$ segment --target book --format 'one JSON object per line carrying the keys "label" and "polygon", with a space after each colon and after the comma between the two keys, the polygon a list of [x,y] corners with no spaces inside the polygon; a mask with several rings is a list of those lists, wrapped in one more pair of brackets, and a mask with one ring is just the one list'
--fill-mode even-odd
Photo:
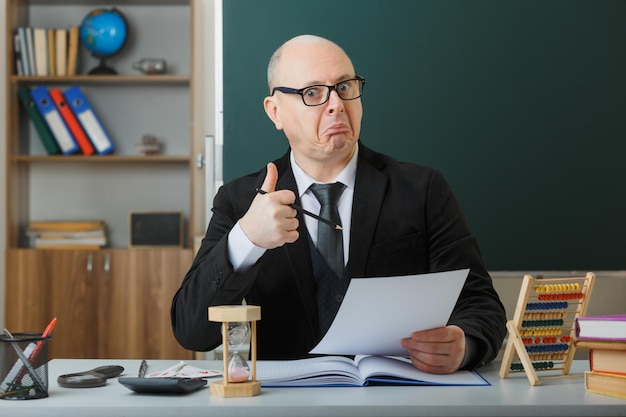
{"label": "book", "polygon": [[575,336],[579,339],[601,339],[626,341],[626,314],[619,314],[615,315],[591,316],[581,317],[577,317],[575,321]]}
{"label": "book", "polygon": [[57,75],[56,72],[56,50],[55,33],[55,29],[49,28],[47,31],[47,39],[48,45],[47,43],[48,59],[48,75],[53,76]]}
{"label": "book", "polygon": [[14,51],[15,65],[16,63],[15,69],[18,76],[24,76],[24,70],[22,60],[22,54],[19,34],[17,32],[13,35],[14,43]]}
{"label": "book", "polygon": [[576,348],[583,348],[592,349],[594,348],[601,349],[622,350],[626,350],[626,341],[615,340],[599,339],[579,339],[575,338],[573,342]]}
{"label": "book", "polygon": [[353,359],[342,356],[324,356],[297,360],[279,361],[261,361],[257,363],[257,379],[266,387],[364,386],[371,385],[456,385],[460,386],[479,385],[490,385],[481,375],[474,371],[458,371],[452,374],[445,375],[431,374],[420,371],[407,359],[399,357],[372,356],[357,356]]}
{"label": "book", "polygon": [[616,373],[626,376],[626,350],[600,349],[594,348],[589,350],[589,362],[591,371],[606,373]]}
{"label": "book", "polygon": [[35,54],[33,36],[33,29],[30,27],[26,27],[24,28],[26,39],[26,50],[28,53],[29,71],[29,75],[33,76],[37,75],[37,69],[35,61]]}
{"label": "book", "polygon": [[46,150],[49,155],[60,154],[60,149],[53,135],[43,117],[37,108],[33,99],[30,93],[30,89],[24,86],[18,88],[18,95],[30,118]]}
{"label": "book", "polygon": [[90,221],[89,219],[84,221],[31,221],[28,228],[29,232],[82,232],[102,230],[106,229],[104,221],[98,220]]}
{"label": "book", "polygon": [[27,38],[26,27],[18,27],[17,30],[18,39],[20,46],[19,48],[20,52],[20,58],[22,63],[23,75],[28,76],[32,75],[30,71],[30,64],[28,48],[28,43]]}
{"label": "book", "polygon": [[107,154],[113,152],[114,146],[107,132],[97,117],[79,86],[72,86],[65,90],[64,94],[67,102],[81,124],[99,155]]}
{"label": "book", "polygon": [[48,68],[48,50],[47,29],[41,28],[33,28],[33,40],[34,44],[35,56],[36,71],[35,75],[40,76],[45,76],[49,75]]}
{"label": "book", "polygon": [[65,76],[67,72],[67,30],[60,28],[56,30],[55,37],[56,59],[56,75],[61,76]]}
{"label": "book", "polygon": [[92,155],[95,151],[93,146],[83,128],[73,112],[68,105],[64,96],[60,88],[52,88],[49,93],[52,99],[60,113],[66,126],[70,131],[81,150],[84,155]]}
{"label": "book", "polygon": [[53,239],[38,237],[34,239],[34,248],[53,248],[57,247],[70,248],[83,247],[96,248],[106,246],[106,236],[97,236],[95,237],[62,238],[57,239]]}
{"label": "book", "polygon": [[76,75],[77,71],[78,50],[79,42],[79,26],[73,26],[69,28],[68,33],[67,61],[66,75]]}
{"label": "book", "polygon": [[75,239],[91,237],[98,237],[106,235],[105,234],[104,228],[99,230],[85,231],[77,231],[73,232],[67,231],[54,231],[56,230],[39,232],[27,231],[27,234],[44,239],[69,239],[67,238]]}
{"label": "book", "polygon": [[65,124],[60,113],[56,107],[52,99],[46,86],[42,85],[30,91],[37,108],[45,120],[57,143],[63,154],[67,155],[77,152],[79,148],[70,131]]}
{"label": "book", "polygon": [[75,250],[97,250],[101,249],[102,245],[98,245],[96,244],[92,245],[88,244],[62,244],[64,245],[54,244],[48,245],[44,244],[41,244],[34,247],[40,249],[55,249],[70,250],[68,249]]}
{"label": "book", "polygon": [[585,384],[585,389],[590,392],[600,394],[613,396],[626,399],[626,375],[622,375],[590,371],[586,371],[584,376]]}

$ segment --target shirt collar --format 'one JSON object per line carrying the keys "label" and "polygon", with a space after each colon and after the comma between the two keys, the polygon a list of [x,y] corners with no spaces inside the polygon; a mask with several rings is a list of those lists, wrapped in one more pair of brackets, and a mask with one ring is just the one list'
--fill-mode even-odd
{"label": "shirt collar", "polygon": [[[357,142],[355,151],[351,159],[343,169],[332,182],[340,182],[350,188],[354,188],[359,147]],[[298,189],[298,195],[300,199],[305,192],[309,189],[310,185],[317,182],[302,170],[297,164],[293,155],[293,152],[290,151],[290,161],[292,169]]]}

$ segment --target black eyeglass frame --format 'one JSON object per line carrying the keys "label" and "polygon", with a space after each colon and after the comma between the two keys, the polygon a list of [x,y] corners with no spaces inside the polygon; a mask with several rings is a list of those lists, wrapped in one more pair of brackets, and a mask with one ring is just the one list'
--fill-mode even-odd
{"label": "black eyeglass frame", "polygon": [[[323,84],[311,85],[300,89],[296,89],[287,87],[274,87],[272,90],[271,96],[273,96],[275,91],[281,92],[285,94],[297,94],[301,96],[303,103],[307,106],[313,107],[322,105],[326,103],[329,99],[330,95],[333,90],[337,92],[338,96],[344,101],[357,99],[362,96],[363,91],[366,79],[356,74],[354,78],[341,81],[334,85],[321,85]],[[307,104],[304,97],[304,91],[314,87],[324,87],[328,88],[328,92],[326,97],[324,101],[318,104]],[[359,95],[353,98],[345,99],[342,97],[340,91],[336,88],[342,84],[354,80],[359,81]]]}

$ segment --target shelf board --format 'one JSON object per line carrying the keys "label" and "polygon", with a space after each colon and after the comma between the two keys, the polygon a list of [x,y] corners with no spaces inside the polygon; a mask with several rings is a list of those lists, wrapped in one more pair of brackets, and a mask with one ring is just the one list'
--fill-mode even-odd
{"label": "shelf board", "polygon": [[12,84],[31,84],[54,83],[61,84],[65,83],[94,84],[190,84],[190,76],[186,75],[176,75],[164,74],[162,75],[87,75],[65,76],[22,76],[12,75],[10,78]]}
{"label": "shelf board", "polygon": [[71,155],[67,156],[57,155],[52,156],[42,155],[15,155],[10,157],[10,162],[20,162],[31,163],[35,162],[56,163],[189,163],[192,157],[186,156],[166,156],[162,155],[144,156],[138,155],[134,156],[120,155],[107,155],[97,156]]}
{"label": "shelf board", "polygon": [[51,3],[55,5],[87,5],[92,4],[96,6],[102,6],[103,4],[107,6],[113,6],[130,4],[133,5],[145,5],[149,6],[156,5],[188,5],[191,0],[115,0],[106,2],[102,0],[53,0],[55,1],[47,0],[30,0],[30,5],[48,5]]}

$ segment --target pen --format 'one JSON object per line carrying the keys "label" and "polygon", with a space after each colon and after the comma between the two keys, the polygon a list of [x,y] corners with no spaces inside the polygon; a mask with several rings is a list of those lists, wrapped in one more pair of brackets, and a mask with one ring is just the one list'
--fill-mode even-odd
{"label": "pen", "polygon": [[141,362],[138,374],[138,377],[143,378],[144,378],[147,370],[147,362],[145,359],[141,361]]}
{"label": "pen", "polygon": [[[333,227],[337,230],[343,230],[342,226],[334,223],[327,219],[319,216],[295,204],[289,204],[290,207],[296,210],[317,220],[327,224]],[[267,194],[267,192],[257,187],[256,192],[260,194]]]}

